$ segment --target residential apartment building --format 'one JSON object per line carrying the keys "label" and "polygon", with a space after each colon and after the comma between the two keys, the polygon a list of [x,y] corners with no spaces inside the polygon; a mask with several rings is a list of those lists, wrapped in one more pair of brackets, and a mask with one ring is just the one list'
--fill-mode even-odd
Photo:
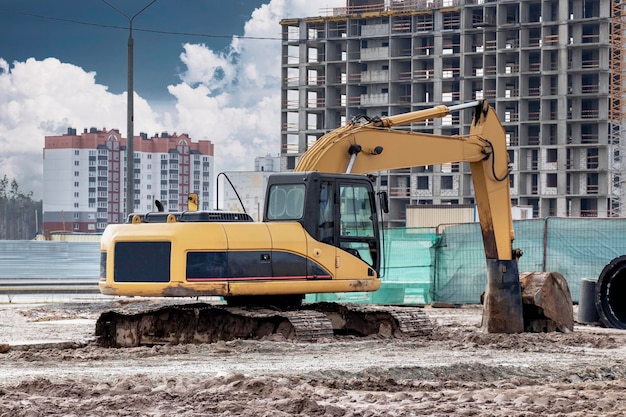
{"label": "residential apartment building", "polygon": [[[116,129],[111,130],[91,128],[78,135],[75,129],[69,128],[66,135],[45,137],[44,164],[43,231],[102,232],[108,223],[121,223],[125,221],[126,193],[126,141]],[[155,200],[159,200],[167,211],[178,211],[186,209],[187,197],[190,192],[198,193],[202,209],[208,209],[212,201],[214,145],[206,139],[194,143],[186,133],[181,135],[162,133],[151,138],[143,133],[134,138],[134,211],[139,212],[156,211]]]}
{"label": "residential apartment building", "polygon": [[[345,8],[322,11],[321,16],[282,20],[282,109],[281,152],[284,169],[293,169],[298,159],[320,136],[358,116],[396,115],[442,104],[450,106],[485,98],[493,105],[506,131],[511,165],[510,185],[513,205],[533,207],[533,217],[560,216],[626,216],[622,203],[626,167],[621,158],[624,153],[623,83],[622,28],[625,15],[621,2],[609,0],[496,0],[413,0],[397,1],[347,0]],[[391,224],[404,225],[406,207],[424,204],[475,204],[469,166],[463,162],[438,166],[414,167],[386,172],[380,176],[380,185],[390,193]],[[466,110],[441,119],[412,124],[407,130],[442,135],[467,135],[473,112]]]}

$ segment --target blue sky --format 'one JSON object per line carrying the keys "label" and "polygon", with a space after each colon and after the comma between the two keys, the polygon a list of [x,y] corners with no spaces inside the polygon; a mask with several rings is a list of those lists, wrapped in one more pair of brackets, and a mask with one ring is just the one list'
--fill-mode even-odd
{"label": "blue sky", "polygon": [[[135,135],[142,131],[151,134],[162,131],[188,133],[194,140],[209,139],[216,145],[216,170],[252,170],[255,156],[280,153],[280,19],[325,14],[330,8],[345,5],[345,0],[326,0],[322,3],[303,0],[226,0],[158,0],[133,20],[134,38]],[[42,153],[44,136],[62,134],[71,126],[81,132],[84,127],[117,128],[125,135],[128,20],[101,0],[3,0],[0,4],[0,174],[16,178],[24,191],[33,191],[35,198],[42,198]],[[106,0],[130,17],[152,0]]]}
{"label": "blue sky", "polygon": [[[127,60],[128,20],[101,0],[4,0],[0,5],[0,39],[3,39],[0,54],[7,61],[23,61],[32,56],[39,60],[51,57],[79,66],[85,70],[96,72],[96,82],[108,86],[111,92],[120,93],[126,90]],[[184,43],[204,43],[212,49],[218,51],[228,47],[234,35],[244,36],[244,25],[250,18],[253,11],[262,5],[262,1],[233,0],[229,1],[203,0],[184,1],[158,0],[134,19],[133,28],[135,63],[135,90],[143,97],[149,100],[173,100],[167,91],[167,85],[178,82],[181,65],[179,58]],[[152,0],[109,0],[107,1],[128,16],[134,15]],[[206,36],[176,35],[172,32],[200,34]],[[276,27],[274,37],[280,38],[280,27]],[[170,32],[168,33],[143,32],[144,30]]]}

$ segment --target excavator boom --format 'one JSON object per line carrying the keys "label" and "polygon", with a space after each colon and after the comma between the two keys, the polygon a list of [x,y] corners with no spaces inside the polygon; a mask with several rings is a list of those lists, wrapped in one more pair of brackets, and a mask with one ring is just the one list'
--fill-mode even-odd
{"label": "excavator boom", "polygon": [[[377,171],[454,162],[469,162],[471,171],[487,263],[488,279],[483,325],[489,332],[520,333],[524,328],[520,286],[517,267],[517,258],[521,252],[512,249],[514,237],[510,201],[509,178],[509,162],[504,130],[493,108],[485,100],[454,107],[438,106],[434,108],[400,115],[370,120],[363,125],[355,121],[322,137],[303,156],[296,167],[295,171],[307,171],[369,173]],[[417,122],[434,117],[443,117],[455,110],[459,110],[473,106],[475,112],[468,136],[449,137],[409,131],[393,130],[389,127]]]}

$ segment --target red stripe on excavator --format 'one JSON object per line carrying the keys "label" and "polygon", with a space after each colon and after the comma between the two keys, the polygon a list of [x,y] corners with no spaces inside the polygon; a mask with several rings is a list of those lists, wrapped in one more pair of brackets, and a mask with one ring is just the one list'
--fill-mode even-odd
{"label": "red stripe on excavator", "polygon": [[318,279],[331,279],[331,275],[308,275],[306,276],[273,276],[251,277],[233,277],[229,278],[225,277],[219,277],[187,278],[187,281],[193,282],[206,281],[237,281],[260,280],[288,280],[293,279],[297,280]]}

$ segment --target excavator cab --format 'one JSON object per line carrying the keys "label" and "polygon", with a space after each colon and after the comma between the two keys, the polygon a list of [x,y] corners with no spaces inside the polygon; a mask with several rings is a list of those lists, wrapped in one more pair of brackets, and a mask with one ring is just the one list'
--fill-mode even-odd
{"label": "excavator cab", "polygon": [[319,242],[334,246],[364,261],[376,272],[380,272],[380,234],[375,195],[371,178],[362,175],[332,174],[316,172],[278,173],[270,177],[267,189],[264,218],[264,222],[299,222],[309,235]]}

